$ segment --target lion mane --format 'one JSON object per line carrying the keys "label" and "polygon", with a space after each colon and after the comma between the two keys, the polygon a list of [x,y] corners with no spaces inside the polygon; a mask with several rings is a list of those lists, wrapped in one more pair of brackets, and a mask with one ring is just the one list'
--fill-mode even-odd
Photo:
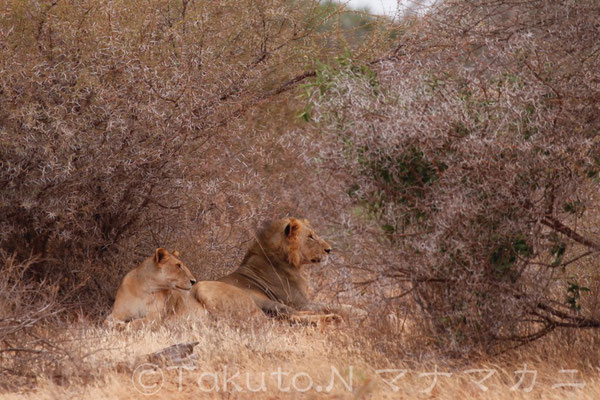
{"label": "lion mane", "polygon": [[302,269],[302,265],[321,262],[331,250],[331,246],[324,240],[319,238],[306,219],[285,218],[266,223],[258,232],[253,243],[247,252],[239,268],[235,271],[219,280],[247,291],[253,298],[259,308],[269,315],[282,316],[294,314],[296,310],[308,310],[310,303],[307,292],[307,282]]}

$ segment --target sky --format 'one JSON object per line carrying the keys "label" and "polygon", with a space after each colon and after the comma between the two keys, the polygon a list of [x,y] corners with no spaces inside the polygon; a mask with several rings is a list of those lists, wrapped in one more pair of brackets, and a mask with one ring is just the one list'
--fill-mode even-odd
{"label": "sky", "polygon": [[375,14],[384,15],[393,15],[396,11],[398,0],[344,0],[337,0],[344,3],[347,1],[349,6],[353,8],[359,8],[368,7],[371,12]]}

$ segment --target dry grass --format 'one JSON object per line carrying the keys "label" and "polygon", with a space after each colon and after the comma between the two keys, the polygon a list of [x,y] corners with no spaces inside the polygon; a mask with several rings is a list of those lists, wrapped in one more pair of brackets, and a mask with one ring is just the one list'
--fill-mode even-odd
{"label": "dry grass", "polygon": [[[407,330],[402,338],[407,351],[395,354],[385,351],[378,336],[365,337],[354,324],[341,326],[299,327],[273,322],[261,327],[252,327],[208,319],[203,321],[183,322],[155,330],[119,331],[78,324],[69,329],[69,337],[78,336],[78,340],[71,342],[72,352],[83,355],[63,363],[59,371],[42,371],[31,389],[2,395],[6,399],[29,398],[51,399],[80,398],[147,398],[143,391],[156,392],[155,397],[182,398],[297,398],[301,397],[358,398],[469,398],[486,399],[509,398],[537,399],[596,398],[600,397],[599,354],[585,349],[595,348],[592,335],[583,333],[570,343],[566,338],[557,335],[526,349],[494,358],[485,357],[464,361],[442,359],[425,349],[409,348],[417,345]],[[145,356],[175,343],[199,341],[191,359],[179,368],[172,365],[160,365],[160,373],[150,367],[138,367],[146,362]],[[532,372],[527,372],[519,390],[512,390],[519,380],[525,364],[527,371],[536,371],[535,382]],[[437,385],[429,391],[436,367],[439,373]],[[584,384],[582,388],[570,387],[558,388],[559,384]],[[492,370],[496,372],[478,386],[477,382]],[[339,377],[347,381],[352,374],[351,390],[347,388]],[[249,390],[259,388],[264,378],[264,389],[255,394]],[[332,387],[332,370],[339,372]],[[222,380],[232,378],[225,388]],[[214,389],[215,375],[220,390]],[[281,368],[280,385],[276,374]],[[560,370],[578,370],[568,374]],[[139,375],[145,369],[147,375]]]}

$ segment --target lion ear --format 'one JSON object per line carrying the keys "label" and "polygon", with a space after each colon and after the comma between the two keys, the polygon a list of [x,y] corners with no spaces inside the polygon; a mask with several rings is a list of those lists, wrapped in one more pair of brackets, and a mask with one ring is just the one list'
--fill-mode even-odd
{"label": "lion ear", "polygon": [[169,254],[167,250],[163,248],[157,248],[155,253],[154,260],[156,264],[158,264],[162,263]]}
{"label": "lion ear", "polygon": [[293,218],[291,218],[289,223],[286,226],[284,232],[286,236],[286,237],[290,238],[294,236],[299,229],[300,227],[300,223],[297,219]]}
{"label": "lion ear", "polygon": [[178,250],[175,250],[171,252],[172,255],[176,257],[179,257],[180,254]]}

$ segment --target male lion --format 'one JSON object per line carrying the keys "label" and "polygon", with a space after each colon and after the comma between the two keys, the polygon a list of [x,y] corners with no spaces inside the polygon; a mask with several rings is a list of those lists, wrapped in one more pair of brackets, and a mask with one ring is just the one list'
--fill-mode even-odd
{"label": "male lion", "polygon": [[236,320],[252,320],[258,322],[263,322],[267,319],[265,315],[256,305],[251,296],[242,289],[223,282],[215,281],[201,281],[194,285],[191,291],[183,297],[183,302],[177,307],[176,312],[178,316],[197,316],[207,314],[218,317],[228,318],[232,318]]}
{"label": "male lion", "polygon": [[106,320],[107,324],[128,322],[134,320],[145,322],[153,322],[175,312],[174,308],[179,306],[182,299],[180,292],[190,290],[196,281],[187,267],[179,260],[177,251],[170,253],[163,248],[158,248],[153,256],[146,259],[139,266],[127,273],[118,289],[112,311]]}
{"label": "male lion", "polygon": [[337,315],[331,314],[334,308],[310,302],[307,293],[307,283],[302,272],[302,265],[321,262],[331,250],[331,246],[317,235],[306,219],[284,218],[266,224],[260,231],[244,258],[239,268],[232,273],[219,279],[219,281],[241,289],[250,295],[255,304],[267,315],[299,322],[306,322],[337,319]]}

